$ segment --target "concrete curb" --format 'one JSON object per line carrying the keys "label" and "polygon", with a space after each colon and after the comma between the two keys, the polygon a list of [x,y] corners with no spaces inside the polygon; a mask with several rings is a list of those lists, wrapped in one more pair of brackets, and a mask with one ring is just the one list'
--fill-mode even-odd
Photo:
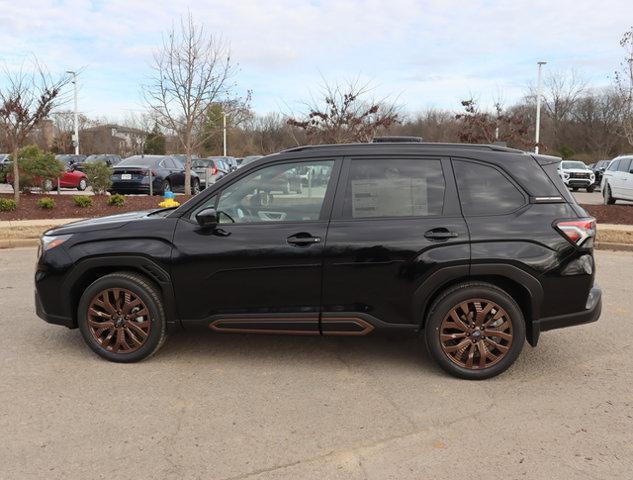
{"label": "concrete curb", "polygon": [[71,219],[48,219],[36,220],[14,221],[0,221],[0,249],[29,246],[37,246],[41,236],[45,231],[62,225],[81,220],[81,218],[73,218]]}

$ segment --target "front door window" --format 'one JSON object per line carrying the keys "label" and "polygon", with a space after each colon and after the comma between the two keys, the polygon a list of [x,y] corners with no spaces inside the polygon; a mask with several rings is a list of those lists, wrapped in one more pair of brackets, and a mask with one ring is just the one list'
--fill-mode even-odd
{"label": "front door window", "polygon": [[232,184],[222,192],[217,207],[220,223],[288,222],[311,221],[319,219],[334,160],[313,162],[302,162],[272,165],[258,170]]}

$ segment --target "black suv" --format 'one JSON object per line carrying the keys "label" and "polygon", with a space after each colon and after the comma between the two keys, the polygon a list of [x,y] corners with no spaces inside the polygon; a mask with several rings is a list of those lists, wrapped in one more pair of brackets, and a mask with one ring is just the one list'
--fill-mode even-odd
{"label": "black suv", "polygon": [[[44,233],[35,279],[37,314],[46,321],[79,329],[88,345],[104,359],[127,363],[148,357],[160,348],[170,327],[201,325],[215,332],[362,336],[382,331],[421,334],[433,358],[450,374],[474,380],[498,375],[515,361],[526,340],[535,347],[542,331],[595,321],[601,311],[601,291],[594,283],[593,246],[596,222],[572,199],[557,173],[559,158],[530,154],[499,146],[384,142],[380,143],[301,147],[264,157],[227,176],[177,209],[132,213],[78,222]],[[291,173],[300,170],[325,180],[288,193],[274,187]]]}

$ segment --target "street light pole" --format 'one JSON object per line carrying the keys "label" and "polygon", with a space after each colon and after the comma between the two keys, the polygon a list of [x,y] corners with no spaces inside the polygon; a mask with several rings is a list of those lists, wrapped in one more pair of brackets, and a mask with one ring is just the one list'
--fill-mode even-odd
{"label": "street light pole", "polygon": [[72,83],[74,84],[74,130],[73,141],[74,145],[75,155],[79,155],[79,145],[78,122],[78,95],[77,76],[75,71],[66,71],[70,74],[73,75],[73,79]]}
{"label": "street light pole", "polygon": [[537,96],[536,117],[535,140],[535,153],[538,154],[539,153],[540,131],[540,122],[541,100],[541,80],[542,66],[548,63],[544,61],[540,61],[536,64],[538,65],[537,88]]}
{"label": "street light pole", "polygon": [[227,135],[226,118],[226,114],[223,110],[223,156],[227,157]]}

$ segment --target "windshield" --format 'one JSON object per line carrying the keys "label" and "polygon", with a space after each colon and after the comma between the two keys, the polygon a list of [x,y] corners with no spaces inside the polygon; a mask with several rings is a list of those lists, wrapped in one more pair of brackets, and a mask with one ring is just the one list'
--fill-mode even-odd
{"label": "windshield", "polygon": [[562,168],[565,169],[581,169],[585,170],[589,168],[582,162],[578,161],[563,161],[562,164]]}
{"label": "windshield", "polygon": [[206,168],[213,167],[213,161],[209,159],[197,159],[192,162],[193,169],[194,168]]}
{"label": "windshield", "polygon": [[66,154],[68,155],[58,155],[57,154],[56,159],[62,162],[67,164],[73,162],[80,162],[82,161],[87,157],[80,155]]}
{"label": "windshield", "polygon": [[89,155],[85,161],[87,163],[106,162],[111,159],[106,155]]}
{"label": "windshield", "polygon": [[123,160],[116,165],[119,166],[150,166],[154,164],[160,157],[145,156],[133,156]]}

